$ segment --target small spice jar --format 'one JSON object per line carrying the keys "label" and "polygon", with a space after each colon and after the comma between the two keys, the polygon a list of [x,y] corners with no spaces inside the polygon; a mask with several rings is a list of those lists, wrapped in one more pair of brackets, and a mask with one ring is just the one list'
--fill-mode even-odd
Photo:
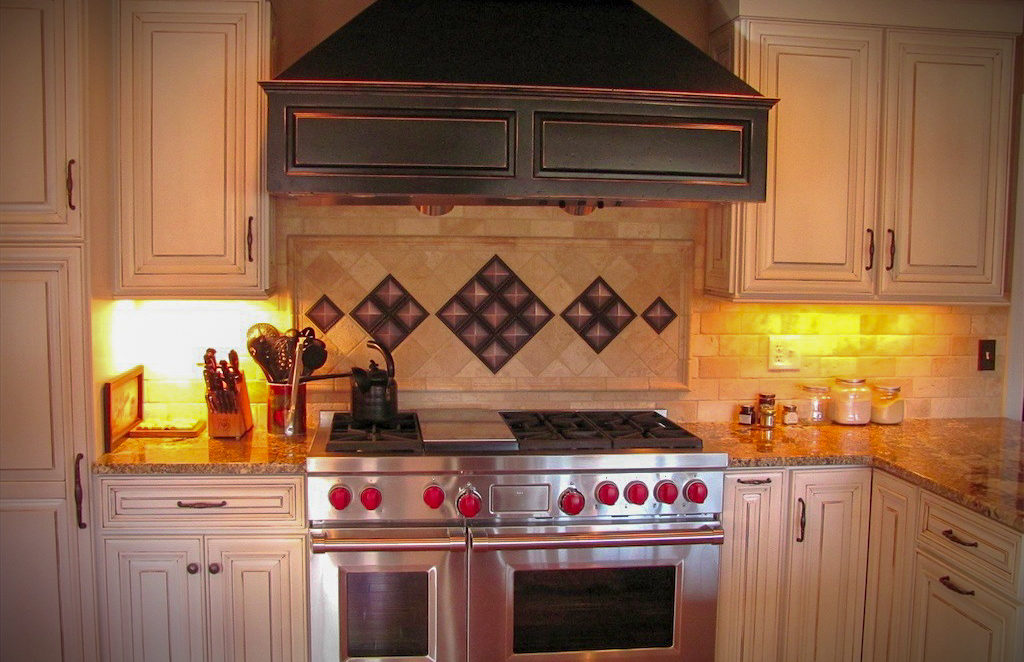
{"label": "small spice jar", "polygon": [[754,412],[754,407],[750,405],[741,405],[738,417],[738,423],[744,425],[753,425],[755,417]]}
{"label": "small spice jar", "polygon": [[787,425],[794,425],[798,423],[799,419],[797,411],[797,406],[794,404],[787,404],[783,406],[782,424]]}
{"label": "small spice jar", "polygon": [[820,385],[801,385],[800,387],[809,399],[809,409],[807,422],[813,425],[823,425],[830,423],[830,416],[831,394],[828,386]]}
{"label": "small spice jar", "polygon": [[770,428],[774,427],[775,421],[775,393],[760,393],[758,397],[757,414],[757,423],[760,428]]}
{"label": "small spice jar", "polygon": [[892,425],[900,423],[904,420],[905,408],[905,402],[901,395],[901,387],[894,385],[880,385],[873,385],[873,393],[870,418],[873,423]]}
{"label": "small spice jar", "polygon": [[865,384],[865,378],[836,378],[832,391],[831,419],[836,423],[846,425],[864,425],[871,421],[872,392]]}

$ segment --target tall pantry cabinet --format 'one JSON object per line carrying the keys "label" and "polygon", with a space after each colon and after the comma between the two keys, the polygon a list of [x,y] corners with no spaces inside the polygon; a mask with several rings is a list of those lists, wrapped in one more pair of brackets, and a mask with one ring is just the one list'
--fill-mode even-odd
{"label": "tall pantry cabinet", "polygon": [[89,479],[91,415],[89,351],[89,313],[81,190],[79,184],[85,163],[80,149],[83,9],[81,0],[0,0],[0,243],[0,660],[96,660],[97,652],[90,525],[83,490]]}
{"label": "tall pantry cabinet", "polygon": [[705,288],[711,293],[738,299],[788,300],[942,302],[1004,302],[1013,85],[1014,35],[854,23],[740,17],[718,29],[711,38],[714,55],[765,95],[781,99],[770,115],[768,194],[765,203],[716,206],[709,213]]}

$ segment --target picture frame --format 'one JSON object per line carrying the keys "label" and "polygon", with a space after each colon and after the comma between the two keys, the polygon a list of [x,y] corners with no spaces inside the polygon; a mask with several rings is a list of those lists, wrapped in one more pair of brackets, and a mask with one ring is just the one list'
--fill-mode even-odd
{"label": "picture frame", "polygon": [[138,365],[104,384],[103,389],[105,450],[108,452],[136,426],[143,420],[143,378],[144,370],[142,365]]}

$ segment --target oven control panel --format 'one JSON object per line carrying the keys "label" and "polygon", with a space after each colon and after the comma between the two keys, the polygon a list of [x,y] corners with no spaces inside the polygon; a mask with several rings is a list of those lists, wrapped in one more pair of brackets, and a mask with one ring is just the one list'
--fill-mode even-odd
{"label": "oven control panel", "polygon": [[320,522],[443,522],[483,520],[523,520],[570,521],[592,519],[641,517],[718,516],[722,509],[723,475],[721,471],[661,471],[638,473],[607,473],[554,475],[510,474],[488,475],[311,475],[307,481],[308,518]]}

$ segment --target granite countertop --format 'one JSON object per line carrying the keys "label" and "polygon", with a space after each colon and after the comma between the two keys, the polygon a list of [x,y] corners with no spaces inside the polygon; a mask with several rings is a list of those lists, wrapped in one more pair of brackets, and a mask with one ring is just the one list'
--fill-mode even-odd
{"label": "granite countertop", "polygon": [[729,453],[731,467],[865,465],[877,467],[1024,533],[1024,423],[1003,418],[977,418],[973,419],[914,419],[892,426],[871,425],[865,426],[780,426],[768,431],[732,424],[684,424],[687,429],[703,439],[705,450]]}
{"label": "granite countertop", "polygon": [[92,465],[95,474],[197,474],[220,475],[245,474],[304,474],[305,462],[312,434],[302,437],[288,437],[268,434],[265,430],[253,429],[238,439],[210,438],[205,431],[195,438],[126,438],[111,452],[105,453]]}
{"label": "granite countertop", "polygon": [[[1002,418],[970,419],[916,419],[893,426],[778,426],[768,432],[734,424],[714,423],[682,423],[687,429],[703,439],[705,451],[728,453],[732,468],[754,467],[852,465],[875,466],[1024,533],[1024,423]],[[128,438],[115,451],[102,455],[93,466],[95,474],[302,474],[311,436],[292,439],[255,430],[238,440],[212,439],[205,434],[195,438],[177,439]]]}

